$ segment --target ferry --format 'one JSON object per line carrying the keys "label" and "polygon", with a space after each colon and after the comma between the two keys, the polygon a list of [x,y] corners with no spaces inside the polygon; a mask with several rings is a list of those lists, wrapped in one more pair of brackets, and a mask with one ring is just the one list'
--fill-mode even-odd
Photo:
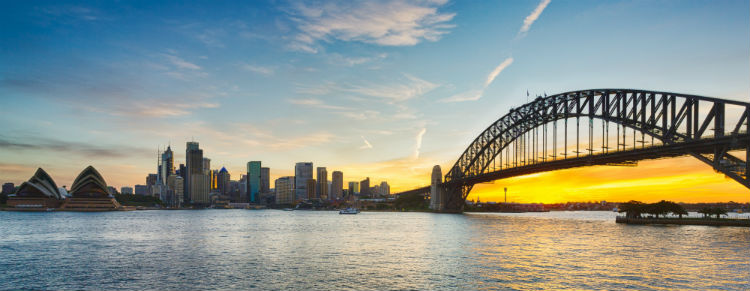
{"label": "ferry", "polygon": [[361,211],[359,209],[355,208],[354,208],[348,207],[350,208],[342,209],[339,212],[339,214],[357,214]]}

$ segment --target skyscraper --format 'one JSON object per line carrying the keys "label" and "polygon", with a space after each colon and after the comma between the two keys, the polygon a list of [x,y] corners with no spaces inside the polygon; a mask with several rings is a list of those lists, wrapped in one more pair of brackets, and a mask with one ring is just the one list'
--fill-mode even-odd
{"label": "skyscraper", "polygon": [[270,168],[266,167],[261,167],[260,182],[260,191],[261,193],[265,193],[269,192],[270,186]]}
{"label": "skyscraper", "polygon": [[307,193],[306,198],[309,200],[315,199],[319,197],[319,194],[316,193],[317,188],[316,185],[316,180],[314,179],[308,179],[306,183],[307,185],[306,189]]}
{"label": "skyscraper", "polygon": [[297,200],[305,199],[307,196],[307,180],[313,178],[313,162],[300,162],[295,164],[295,195]]}
{"label": "skyscraper", "polygon": [[158,179],[162,184],[167,184],[167,180],[170,175],[173,175],[175,170],[174,165],[173,153],[170,145],[161,155],[159,167]]}
{"label": "skyscraper", "polygon": [[370,197],[371,193],[370,192],[370,180],[368,176],[366,179],[361,181],[359,185],[360,189],[360,196],[369,197]]}
{"label": "skyscraper", "polygon": [[166,192],[168,193],[166,202],[168,206],[173,207],[179,207],[183,204],[184,190],[183,186],[184,182],[182,176],[172,175],[167,178],[167,186],[169,190]]}
{"label": "skyscraper", "polygon": [[204,171],[204,163],[203,152],[199,147],[198,142],[187,142],[186,148],[186,152],[187,184],[188,186],[186,190],[188,199],[191,203],[202,205],[207,205],[209,201],[208,193],[210,185],[209,177]]}
{"label": "skyscraper", "polygon": [[343,198],[343,173],[340,171],[334,171],[332,174],[331,183],[331,187],[330,191],[331,195],[330,195],[329,199],[333,200],[337,200]]}
{"label": "skyscraper", "polygon": [[247,191],[250,204],[251,203],[258,203],[261,181],[261,161],[251,161],[247,163],[247,174],[248,184],[247,182],[248,191]]}
{"label": "skyscraper", "polygon": [[290,204],[294,203],[295,197],[295,177],[287,176],[275,180],[275,196],[276,204]]}
{"label": "skyscraper", "polygon": [[217,187],[219,191],[222,195],[228,195],[230,191],[229,187],[230,179],[230,175],[226,169],[225,167],[222,167],[217,176]]}
{"label": "skyscraper", "polygon": [[359,183],[355,181],[351,182],[349,182],[348,185],[349,195],[351,196],[355,195],[359,193]]}
{"label": "skyscraper", "polygon": [[382,181],[379,188],[379,193],[377,193],[381,196],[385,196],[386,197],[390,195],[390,188],[389,184],[385,181]]}
{"label": "skyscraper", "polygon": [[316,197],[314,198],[328,199],[327,194],[328,196],[328,180],[327,171],[326,167],[317,167],[317,176],[316,193]]}

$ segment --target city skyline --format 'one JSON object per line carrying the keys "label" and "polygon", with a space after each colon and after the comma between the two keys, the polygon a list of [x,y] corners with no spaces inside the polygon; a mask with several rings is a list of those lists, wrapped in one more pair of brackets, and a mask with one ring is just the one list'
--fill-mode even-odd
{"label": "city skyline", "polygon": [[[434,164],[448,170],[468,144],[491,122],[535,96],[589,88],[645,88],[748,101],[750,88],[748,3],[739,1],[720,6],[697,2],[607,2],[583,1],[561,5],[546,1],[470,4],[446,1],[368,2],[334,2],[318,7],[306,2],[289,3],[259,2],[236,9],[161,4],[157,12],[146,4],[68,4],[60,2],[13,3],[1,14],[8,29],[0,33],[0,83],[0,105],[7,113],[0,116],[0,171],[3,181],[22,183],[40,166],[58,181],[72,181],[81,168],[93,164],[113,187],[134,186],[155,170],[154,157],[171,144],[175,166],[185,162],[185,142],[196,141],[217,170],[225,166],[234,178],[247,171],[248,161],[262,161],[270,170],[270,181],[295,174],[294,164],[303,161],[344,173],[344,182],[372,179],[371,186],[387,180],[395,192],[429,184]],[[502,187],[509,187],[509,197],[518,202],[611,201],[672,199],[684,202],[750,200],[749,190],[690,157],[639,162],[638,167],[590,167],[523,176],[476,186],[469,199],[502,201]],[[200,21],[183,15],[202,14]]]}

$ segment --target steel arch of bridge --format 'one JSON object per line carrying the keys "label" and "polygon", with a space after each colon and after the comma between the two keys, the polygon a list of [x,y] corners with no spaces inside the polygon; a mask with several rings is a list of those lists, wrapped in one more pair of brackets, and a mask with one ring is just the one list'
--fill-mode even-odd
{"label": "steel arch of bridge", "polygon": [[[749,188],[750,159],[749,122],[750,103],[684,94],[631,89],[590,89],[563,93],[540,98],[514,109],[493,123],[473,141],[445,176],[442,186],[446,194],[445,209],[450,212],[462,211],[463,204],[474,184],[517,175],[596,164],[631,162],[644,159],[672,156],[691,155],[710,165],[716,170]],[[602,127],[601,148],[594,148],[594,120],[600,120]],[[588,120],[587,145],[580,142],[580,119]],[[568,144],[568,121],[576,121],[576,139],[573,144]],[[558,153],[558,123],[564,123],[563,153]],[[727,123],[727,109],[739,112],[739,120]],[[616,147],[610,146],[610,122],[616,127]],[[736,150],[745,150],[745,161],[729,153]],[[569,145],[576,145],[576,150],[571,155],[568,151]],[[647,146],[646,136],[651,138],[651,146]],[[547,133],[550,126],[553,131],[551,138]],[[633,142],[629,148],[627,142],[631,137]],[[585,152],[581,152],[581,145],[586,145]],[[654,141],[659,141],[662,145],[656,146]]]}

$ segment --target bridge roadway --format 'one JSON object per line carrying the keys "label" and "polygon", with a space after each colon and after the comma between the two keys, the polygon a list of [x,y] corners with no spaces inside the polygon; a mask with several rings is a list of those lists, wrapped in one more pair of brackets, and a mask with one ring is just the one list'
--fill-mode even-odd
{"label": "bridge roadway", "polygon": [[[697,140],[673,144],[665,144],[640,148],[633,148],[626,150],[599,153],[578,157],[544,161],[540,163],[525,165],[504,169],[469,177],[456,179],[442,184],[443,186],[470,185],[518,176],[542,172],[588,166],[613,164],[655,159],[676,157],[689,155],[698,156],[702,154],[714,154],[716,147],[730,145],[728,150],[738,150],[747,148],[750,143],[750,136],[744,131],[735,134],[727,135],[719,138],[707,137]],[[426,194],[430,192],[430,185],[415,189],[398,193],[395,195],[415,194]]]}

